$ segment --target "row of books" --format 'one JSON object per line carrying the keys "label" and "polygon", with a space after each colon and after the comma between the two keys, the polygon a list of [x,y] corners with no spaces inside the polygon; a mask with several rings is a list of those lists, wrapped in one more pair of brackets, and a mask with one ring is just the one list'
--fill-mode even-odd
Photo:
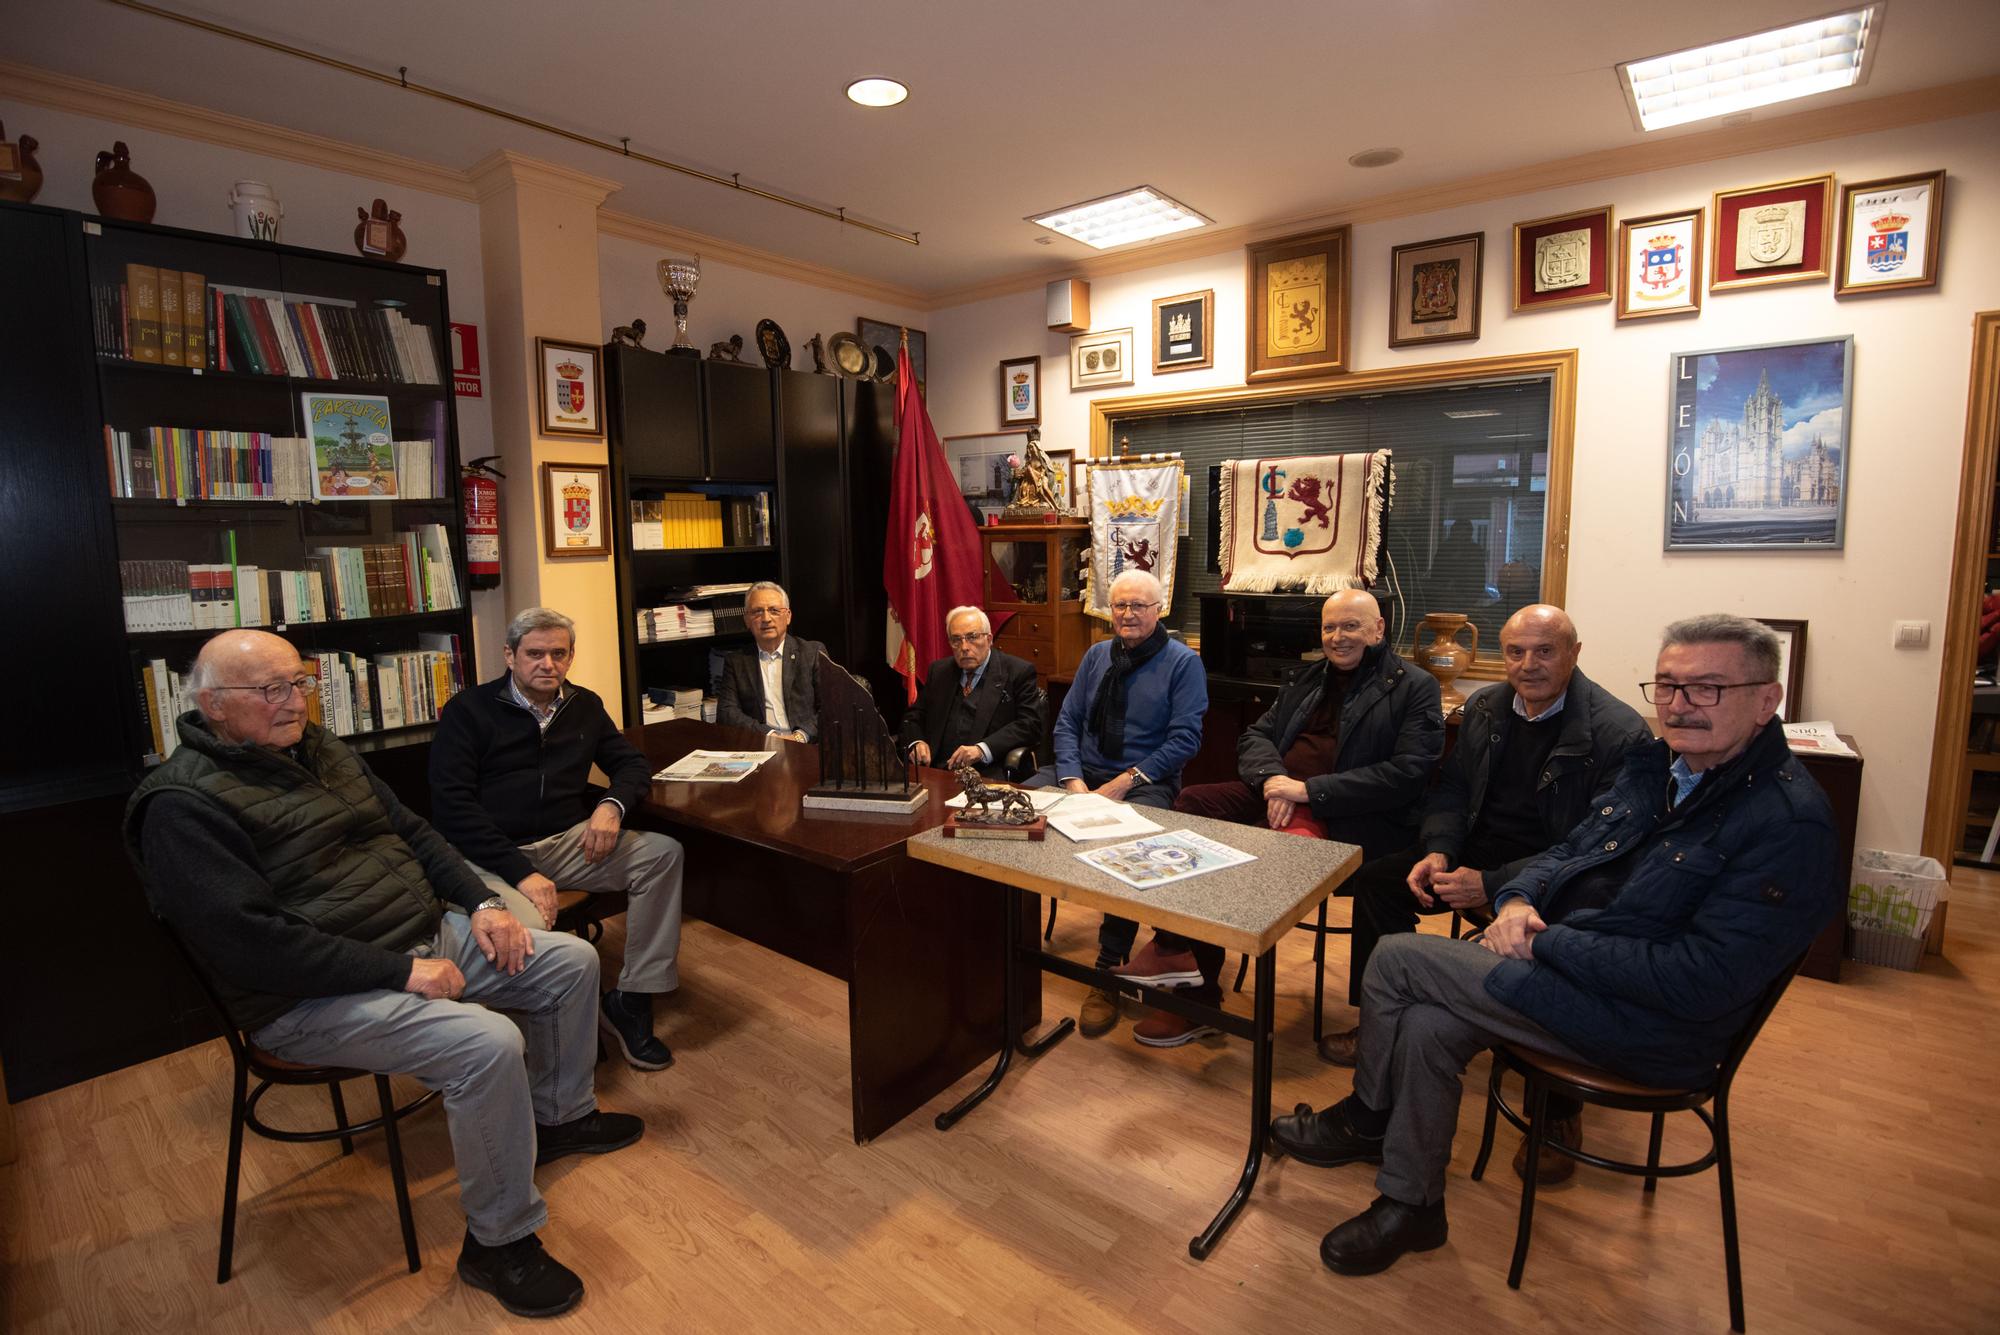
{"label": "row of books", "polygon": [[101,355],[155,364],[320,379],[427,385],[441,384],[432,330],[390,307],[363,308],[351,301],[318,297],[299,298],[272,291],[209,283],[199,274],[128,263],[123,285],[99,284],[92,290],[96,345]]}
{"label": "row of books", "polygon": [[302,437],[281,437],[263,433],[158,426],[124,432],[107,425],[104,434],[112,496],[124,498],[169,499],[309,501],[317,499],[435,499],[446,495],[442,469],[445,456],[430,439],[393,441],[393,474],[373,479],[362,492],[347,488],[334,495],[314,483],[317,476],[313,441]]}
{"label": "row of books", "polygon": [[315,548],[298,570],[260,568],[234,560],[235,534],[224,535],[229,561],[199,564],[176,560],[123,560],[119,561],[125,628],[134,633],[219,629],[392,616],[455,609],[461,604],[446,528],[436,523],[400,533],[395,543]]}
{"label": "row of books", "polygon": [[[306,696],[307,719],[342,736],[434,723],[445,703],[464,686],[462,648],[456,634],[419,634],[417,650],[378,653],[371,658],[342,650],[302,655],[305,672],[315,683]],[[151,659],[138,672],[140,703],[149,728],[153,756],[165,760],[180,745],[176,719],[195,704],[187,689],[184,675],[171,669],[163,659]]]}
{"label": "row of books", "polygon": [[636,499],[629,502],[633,550],[641,550],[770,545],[770,493],[713,498],[697,493],[669,493],[658,499]]}

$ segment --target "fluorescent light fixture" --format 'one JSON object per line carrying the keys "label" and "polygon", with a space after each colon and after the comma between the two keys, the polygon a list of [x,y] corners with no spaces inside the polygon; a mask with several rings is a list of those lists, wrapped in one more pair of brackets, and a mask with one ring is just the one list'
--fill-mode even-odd
{"label": "fluorescent light fixture", "polygon": [[1503,411],[1498,409],[1482,409],[1478,410],[1445,410],[1444,415],[1451,419],[1457,420],[1501,416]]}
{"label": "fluorescent light fixture", "polygon": [[846,96],[852,101],[860,105],[870,107],[885,107],[899,104],[907,98],[909,89],[899,81],[882,77],[868,77],[851,82],[845,89]]}
{"label": "fluorescent light fixture", "polygon": [[1143,186],[1030,217],[1026,220],[1099,249],[1150,239],[1209,225],[1212,220],[1148,186]]}
{"label": "fluorescent light fixture", "polygon": [[1618,65],[1621,87],[1641,131],[1651,131],[1865,83],[1879,36],[1882,6],[1878,4],[1812,19],[1762,33]]}

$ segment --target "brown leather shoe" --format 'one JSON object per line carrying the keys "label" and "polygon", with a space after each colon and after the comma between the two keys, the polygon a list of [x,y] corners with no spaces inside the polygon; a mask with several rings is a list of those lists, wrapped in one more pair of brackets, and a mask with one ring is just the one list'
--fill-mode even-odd
{"label": "brown leather shoe", "polygon": [[1341,1033],[1324,1035],[1318,1042],[1318,1052],[1322,1060],[1339,1067],[1350,1068],[1356,1067],[1359,1032],[1358,1027]]}
{"label": "brown leather shoe", "polygon": [[[1540,1187],[1567,1181],[1574,1173],[1577,1161],[1568,1155],[1548,1149],[1547,1142],[1554,1141],[1575,1149],[1581,1146],[1581,1112],[1575,1116],[1551,1118],[1547,1123],[1544,1148],[1538,1163],[1537,1183]],[[1525,1136],[1514,1157],[1513,1166],[1516,1176],[1526,1181],[1527,1144]]]}
{"label": "brown leather shoe", "polygon": [[1115,995],[1103,989],[1092,988],[1084,999],[1079,1012],[1078,1025],[1079,1032],[1086,1037],[1099,1036],[1114,1028],[1120,1016],[1120,1001]]}

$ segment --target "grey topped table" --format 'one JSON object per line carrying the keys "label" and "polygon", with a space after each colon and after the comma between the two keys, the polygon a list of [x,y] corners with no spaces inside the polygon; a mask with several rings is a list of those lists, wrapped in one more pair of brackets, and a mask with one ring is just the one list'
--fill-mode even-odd
{"label": "grey topped table", "polygon": [[[1191,1256],[1203,1260],[1243,1206],[1258,1176],[1270,1113],[1276,942],[1316,908],[1322,930],[1314,955],[1323,951],[1325,900],[1362,862],[1359,847],[1176,813],[1139,809],[1169,832],[1187,830],[1252,855],[1256,860],[1141,890],[1078,859],[1078,853],[1124,841],[1075,843],[1052,831],[1044,841],[947,838],[937,829],[910,838],[908,855],[1007,886],[1013,897],[1033,893],[1070,901],[1256,957],[1253,1015],[1248,1019],[1183,997],[1178,991],[1139,984],[1059,956],[1021,940],[1019,902],[1010,902],[1005,918],[1006,954],[1035,960],[1041,969],[1118,993],[1252,1042],[1251,1138],[1235,1191],[1203,1232],[1188,1243]],[[1034,1057],[1073,1031],[1074,1019],[1065,1018],[1036,1040],[1026,1038],[1016,969],[1005,970],[1006,1037],[995,1066],[983,1083],[935,1121],[945,1131],[987,1097],[1006,1074],[1015,1050]]]}

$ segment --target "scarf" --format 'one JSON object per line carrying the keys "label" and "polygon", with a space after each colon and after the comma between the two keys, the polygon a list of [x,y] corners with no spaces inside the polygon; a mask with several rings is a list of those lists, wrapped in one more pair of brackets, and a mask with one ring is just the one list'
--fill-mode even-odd
{"label": "scarf", "polygon": [[1169,637],[1165,628],[1156,624],[1152,633],[1135,648],[1128,648],[1122,640],[1113,639],[1109,666],[1099,686],[1087,720],[1101,754],[1108,758],[1123,758],[1126,706],[1127,678],[1160,652],[1168,643]]}

